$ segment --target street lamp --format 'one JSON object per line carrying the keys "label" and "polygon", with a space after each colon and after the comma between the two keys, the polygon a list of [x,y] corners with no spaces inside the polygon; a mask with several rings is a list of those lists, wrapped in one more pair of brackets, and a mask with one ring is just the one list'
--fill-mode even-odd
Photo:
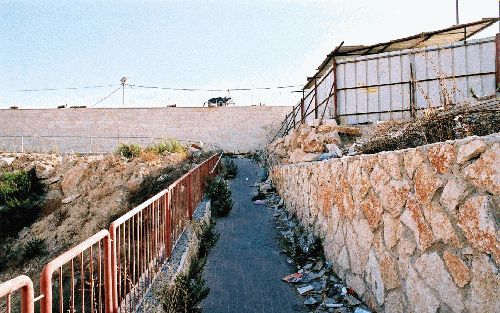
{"label": "street lamp", "polygon": [[124,88],[127,81],[127,77],[125,76],[121,78],[120,81],[122,85],[122,105],[124,108]]}

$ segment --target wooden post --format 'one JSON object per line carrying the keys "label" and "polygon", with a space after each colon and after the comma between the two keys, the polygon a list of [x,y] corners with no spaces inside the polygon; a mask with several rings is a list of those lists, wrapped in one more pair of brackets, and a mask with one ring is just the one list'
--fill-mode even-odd
{"label": "wooden post", "polygon": [[332,57],[332,64],[333,84],[333,103],[334,113],[333,115],[336,122],[340,124],[338,118],[338,107],[337,88],[337,78],[336,71],[337,65],[336,61],[334,57]]}
{"label": "wooden post", "polygon": [[500,52],[500,33],[497,33],[496,36],[496,54],[495,58],[496,70],[496,81],[495,79],[496,84],[495,89],[497,89],[500,83],[500,58],[499,60]]}
{"label": "wooden post", "polygon": [[314,92],[315,101],[315,105],[314,109],[315,115],[315,119],[319,118],[318,117],[318,107],[317,90],[317,79],[315,75],[314,80],[314,86],[315,90],[314,88],[315,94]]}
{"label": "wooden post", "polygon": [[305,122],[304,102],[305,92],[303,88],[302,92],[301,109],[301,124],[304,124]]}

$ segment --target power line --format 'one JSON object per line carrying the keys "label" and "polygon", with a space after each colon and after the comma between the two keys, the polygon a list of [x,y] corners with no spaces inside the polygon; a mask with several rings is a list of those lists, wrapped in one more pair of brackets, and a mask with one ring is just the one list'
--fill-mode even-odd
{"label": "power line", "polygon": [[236,91],[242,91],[261,90],[284,89],[301,87],[301,85],[292,85],[282,86],[266,87],[244,88],[236,88],[218,89],[214,89],[192,88],[178,88],[168,87],[152,86],[138,85],[130,84],[129,86],[134,88],[153,89],[167,90],[180,91],[198,91],[213,92]]}
{"label": "power line", "polygon": [[[14,92],[31,92],[50,91],[54,91],[71,90],[92,89],[103,88],[117,86],[117,84],[110,84],[108,85],[96,85],[92,86],[74,87],[53,88],[30,89],[21,89],[11,90]],[[1,91],[10,91],[8,90],[0,90]]]}
{"label": "power line", "polygon": [[112,95],[122,88],[122,85],[119,86],[121,87],[119,87],[106,96],[95,103],[91,105],[91,107],[95,106],[105,100],[112,96]]}

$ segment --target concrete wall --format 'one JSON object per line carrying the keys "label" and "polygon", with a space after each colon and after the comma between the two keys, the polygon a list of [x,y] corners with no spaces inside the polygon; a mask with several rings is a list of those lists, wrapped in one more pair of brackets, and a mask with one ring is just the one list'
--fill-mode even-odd
{"label": "concrete wall", "polygon": [[272,178],[288,209],[296,214],[300,220],[322,238],[327,259],[333,262],[334,269],[376,312],[500,312],[500,277],[498,270],[500,259],[499,227],[500,175],[500,134],[483,137],[475,137],[404,150],[321,161],[278,166],[272,169]]}
{"label": "concrete wall", "polygon": [[205,108],[135,108],[113,109],[57,109],[23,110],[0,110],[0,150],[10,152],[31,151],[44,152],[53,151],[61,153],[104,153],[114,151],[119,143],[136,143],[147,145],[162,138],[175,138],[185,142],[196,142],[200,140],[205,144],[231,152],[247,152],[263,148],[271,136],[275,134],[283,118],[292,109],[289,107],[227,107]]}

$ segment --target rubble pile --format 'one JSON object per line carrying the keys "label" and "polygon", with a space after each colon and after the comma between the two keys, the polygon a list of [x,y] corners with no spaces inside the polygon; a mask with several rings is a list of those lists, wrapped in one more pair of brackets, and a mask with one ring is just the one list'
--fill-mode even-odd
{"label": "rubble pile", "polygon": [[304,300],[303,302],[311,312],[320,313],[330,312],[335,313],[368,313],[372,312],[366,305],[361,302],[353,289],[347,287],[345,283],[334,274],[332,264],[324,259],[323,251],[320,240],[301,225],[295,217],[284,208],[284,203],[268,180],[259,184],[256,195],[265,195],[254,200],[254,204],[266,205],[272,210],[275,218],[282,248],[282,252],[288,256],[287,262],[297,268],[296,272],[283,277],[283,281],[293,285]]}
{"label": "rubble pile", "polygon": [[294,163],[323,160],[341,157],[345,155],[350,155],[357,154],[353,141],[361,135],[361,127],[343,126],[338,125],[334,119],[316,119],[307,123],[300,125],[298,129],[290,133],[284,137],[276,140],[268,146],[267,151],[270,159],[275,163]]}

